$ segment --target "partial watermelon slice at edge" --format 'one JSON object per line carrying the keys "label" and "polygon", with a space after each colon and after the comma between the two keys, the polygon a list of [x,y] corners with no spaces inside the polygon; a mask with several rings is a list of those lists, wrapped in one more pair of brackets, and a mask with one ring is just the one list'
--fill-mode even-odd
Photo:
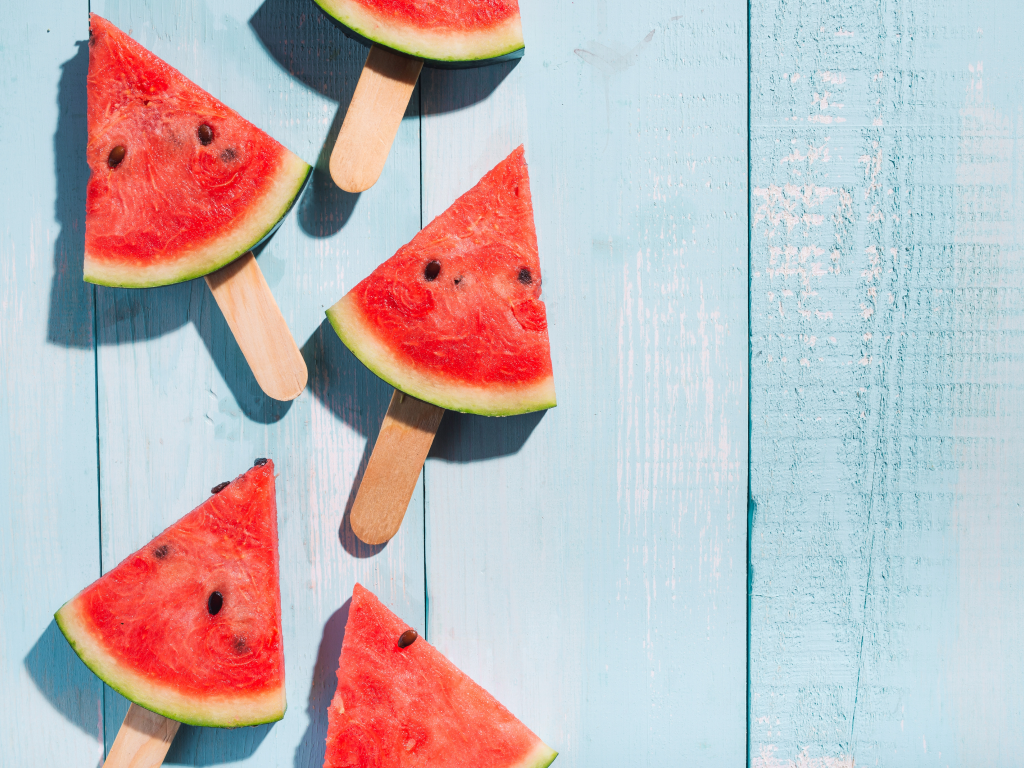
{"label": "partial watermelon slice at edge", "polygon": [[[112,688],[144,708],[186,724],[216,727],[250,726],[280,720],[286,711],[277,536],[274,466],[270,461],[250,469],[70,600],[55,613],[56,623],[83,663]],[[207,604],[211,590],[221,591],[224,605],[211,617]]]}
{"label": "partial watermelon slice at edge", "polygon": [[[313,170],[307,163],[98,15],[90,15],[90,55],[87,159],[91,170],[87,200],[84,278],[87,282],[118,287],[152,287],[184,281],[209,274],[251,250],[272,234],[299,196]],[[215,126],[213,141],[203,146],[195,131],[205,122]],[[107,163],[111,150],[119,145],[127,148],[125,159],[114,168]]]}
{"label": "partial watermelon slice at edge", "polygon": [[503,0],[494,18],[484,20],[466,19],[459,25],[449,19],[423,18],[429,6],[425,4],[415,9],[421,17],[406,12],[404,19],[399,4],[377,0],[314,0],[327,14],[364,39],[412,56],[442,63],[490,63],[495,59],[512,58],[525,47],[517,0]]}
{"label": "partial watermelon slice at edge", "polygon": [[402,648],[397,642],[411,628],[358,583],[353,590],[338,671],[338,686],[328,711],[328,729],[324,768],[352,768],[359,766],[445,765],[451,768],[547,768],[558,755],[496,699],[421,637]]}

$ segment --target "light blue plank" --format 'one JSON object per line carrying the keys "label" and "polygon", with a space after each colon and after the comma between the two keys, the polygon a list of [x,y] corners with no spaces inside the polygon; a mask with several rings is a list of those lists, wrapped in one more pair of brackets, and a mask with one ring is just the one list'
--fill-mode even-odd
{"label": "light blue plank", "polygon": [[[183,727],[169,753],[169,764],[322,767],[327,705],[333,692],[345,614],[339,612],[358,579],[414,624],[424,625],[422,514],[411,516],[399,536],[376,554],[338,532],[352,488],[391,392],[350,356],[324,321],[324,310],[419,228],[419,136],[416,116],[403,124],[383,177],[371,194],[355,197],[337,193],[323,172],[257,259],[309,364],[311,387],[290,405],[273,403],[262,396],[203,281],[145,292],[98,289],[100,446],[102,478],[104,566],[112,565],[205,498],[214,483],[236,476],[258,456],[270,456],[277,464],[284,623],[289,711],[277,725],[231,732]],[[99,11],[159,55],[311,162],[316,161],[340,106],[348,102],[366,52],[329,25],[311,2],[164,3],[108,0]],[[124,701],[108,693],[106,716],[108,745],[124,713]]]}
{"label": "light blue plank", "polygon": [[44,15],[26,5],[8,8],[0,36],[0,68],[5,109],[0,114],[0,173],[5,180],[0,195],[0,459],[0,765],[62,765],[94,768],[102,757],[101,686],[70,649],[53,622],[52,613],[99,572],[92,291],[81,282],[83,250],[86,37],[82,26],[87,4],[78,0],[52,3]]}
{"label": "light blue plank", "polygon": [[1024,60],[1018,43],[1022,9],[1008,2],[800,3],[759,0],[751,8],[752,330],[750,738],[752,765],[772,768],[794,765],[1007,766],[1021,763],[1024,673],[1018,660],[1024,613],[1020,599],[1024,526],[1019,504],[1022,487],[1022,233],[1020,138]]}
{"label": "light blue plank", "polygon": [[742,765],[745,759],[746,477],[746,8],[741,1],[680,6],[659,0],[641,4],[524,2],[522,8],[527,51],[520,63],[462,72],[424,72],[422,84],[424,219],[436,215],[523,140],[531,175],[559,406],[544,415],[497,419],[447,414],[426,471],[428,637],[561,753],[558,766]]}

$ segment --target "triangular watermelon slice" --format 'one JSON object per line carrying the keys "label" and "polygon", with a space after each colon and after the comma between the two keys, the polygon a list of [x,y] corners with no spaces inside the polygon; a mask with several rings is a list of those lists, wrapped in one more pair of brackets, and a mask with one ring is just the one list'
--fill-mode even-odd
{"label": "triangular watermelon slice", "polygon": [[488,415],[508,415],[550,408],[556,404],[545,307],[541,299],[541,274],[527,168],[522,147],[518,148],[409,242],[326,312],[339,337],[365,365],[402,392],[446,409]]}
{"label": "triangular watermelon slice", "polygon": [[439,2],[396,2],[392,0],[315,0],[324,11],[366,40],[418,57],[441,62],[482,62],[522,50],[524,45],[518,0],[443,0]]}
{"label": "triangular watermelon slice", "polygon": [[87,187],[84,277],[89,282],[122,287],[144,287],[175,283],[208,274],[244,254],[271,233],[293,204],[311,170],[305,162],[99,16],[91,14],[88,86],[88,136],[87,159],[92,174]]}
{"label": "triangular watermelon slice", "polygon": [[324,768],[406,768],[436,766],[448,768],[546,768],[558,755],[496,700],[423,639],[415,639],[415,633],[360,584],[355,585],[340,658],[337,691],[328,710],[328,731]]}
{"label": "triangular watermelon slice", "polygon": [[261,458],[253,468],[239,477],[165,531],[65,604],[56,614],[57,625],[86,665],[110,686],[139,705],[180,722],[203,726],[236,727],[280,720],[285,713],[284,662],[281,621],[276,503],[273,463]]}

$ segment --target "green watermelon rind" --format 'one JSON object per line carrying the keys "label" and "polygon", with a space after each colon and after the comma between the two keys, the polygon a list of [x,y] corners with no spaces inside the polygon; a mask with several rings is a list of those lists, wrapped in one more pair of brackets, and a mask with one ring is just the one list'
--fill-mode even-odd
{"label": "green watermelon rind", "polygon": [[314,0],[324,12],[365,39],[411,56],[439,62],[473,62],[485,64],[494,59],[520,51],[525,47],[519,14],[512,16],[497,29],[465,33],[448,30],[424,29],[410,24],[404,28],[397,22],[377,17],[357,0]]}
{"label": "green watermelon rind", "polygon": [[161,262],[152,266],[140,267],[136,261],[129,259],[90,258],[86,252],[83,277],[86,282],[112,287],[131,288],[144,288],[175,284],[207,275],[232,262],[256,246],[276,229],[298,199],[312,171],[311,166],[289,150],[283,149],[284,157],[276,179],[267,193],[250,208],[229,231],[170,262]]}
{"label": "green watermelon rind", "polygon": [[510,768],[548,768],[558,755],[558,753],[539,740],[537,744],[531,752],[519,762],[507,767]]}
{"label": "green watermelon rind", "polygon": [[240,696],[229,700],[223,697],[211,698],[199,704],[172,689],[145,678],[119,662],[103,649],[102,644],[89,633],[80,617],[76,597],[60,608],[55,615],[57,625],[73,649],[86,666],[110,687],[131,701],[151,711],[182,723],[197,726],[229,728],[258,725],[278,721],[284,717],[286,706],[284,685],[255,696]]}
{"label": "green watermelon rind", "polygon": [[364,319],[361,311],[349,293],[326,312],[328,319],[341,340],[361,362],[382,379],[401,391],[416,398],[449,410],[488,416],[508,416],[548,409],[556,406],[553,375],[524,386],[504,387],[489,384],[478,386],[460,383],[442,375],[432,375],[398,359]]}

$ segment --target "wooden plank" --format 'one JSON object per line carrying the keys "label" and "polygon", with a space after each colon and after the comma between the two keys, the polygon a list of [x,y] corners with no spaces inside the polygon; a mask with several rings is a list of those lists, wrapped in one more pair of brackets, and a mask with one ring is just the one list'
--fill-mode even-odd
{"label": "wooden plank", "polygon": [[1024,619],[1020,598],[1024,520],[1018,512],[1023,476],[1022,240],[1024,212],[1019,199],[1023,57],[1016,36],[1024,13],[1013,3],[908,2],[894,3],[759,0],[751,5],[752,317],[750,748],[753,766],[915,765],[1001,766],[1019,764],[1024,742],[1020,724],[1024,685],[1018,650]]}
{"label": "wooden plank", "polygon": [[[315,6],[282,0],[168,3],[108,0],[96,10],[309,161],[319,163],[316,176],[293,212],[256,258],[309,367],[310,387],[292,403],[273,402],[260,391],[203,281],[148,291],[98,289],[100,449],[104,564],[109,567],[207,497],[213,484],[236,476],[261,455],[275,459],[277,471],[288,716],[278,724],[232,731],[182,726],[168,754],[167,764],[322,767],[326,722],[351,588],[358,579],[418,628],[424,622],[422,496],[417,494],[402,532],[383,548],[362,546],[341,523],[392,391],[347,353],[324,318],[325,309],[419,230],[419,120],[404,120],[383,175],[371,195],[357,197],[336,192],[326,172],[329,148],[365,58],[365,48],[346,39]],[[105,717],[109,741],[126,711],[124,700],[108,691]]]}
{"label": "wooden plank", "polygon": [[430,221],[522,141],[527,147],[559,406],[544,414],[497,419],[446,413],[426,467],[428,639],[494,694],[560,753],[555,766],[743,765],[745,753],[746,262],[746,5],[733,0],[680,6],[663,0],[621,5],[593,0],[582,4],[522,2],[526,55],[518,64],[455,72],[424,69],[422,76],[424,221]]}
{"label": "wooden plank", "polygon": [[102,687],[69,647],[53,621],[53,611],[99,574],[99,560],[92,290],[82,282],[84,237],[85,129],[86,30],[82,26],[87,4],[78,0],[58,0],[41,14],[36,6],[6,7],[6,22],[0,30],[0,63],[6,107],[0,121],[0,171],[5,179],[0,236],[0,440],[0,736],[4,765],[59,765],[95,768],[102,755],[101,707]]}

